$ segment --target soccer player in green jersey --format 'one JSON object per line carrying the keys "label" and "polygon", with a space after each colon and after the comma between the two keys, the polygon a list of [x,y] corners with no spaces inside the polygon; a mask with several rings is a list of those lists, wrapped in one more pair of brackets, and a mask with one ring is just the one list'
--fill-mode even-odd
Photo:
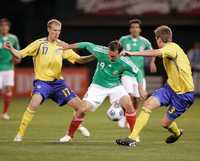
{"label": "soccer player in green jersey", "polygon": [[[138,19],[133,19],[129,21],[130,27],[130,34],[125,36],[122,36],[119,41],[124,50],[134,52],[139,51],[148,50],[152,49],[151,43],[147,39],[140,35],[141,31],[141,21]],[[125,71],[122,76],[121,80],[122,84],[130,96],[134,104],[134,106],[137,110],[139,105],[139,101],[140,95],[138,89],[138,83],[135,76],[132,72],[126,71]],[[144,70],[144,57],[142,56],[132,56],[128,58],[132,62],[142,71],[142,79],[144,88],[146,89],[146,84]],[[150,68],[151,72],[155,72],[156,70],[155,62],[153,57],[150,62]],[[119,127],[124,128],[126,124],[126,120],[124,116],[118,123]]]}
{"label": "soccer player in green jersey", "polygon": [[10,119],[10,116],[8,114],[8,109],[12,99],[12,88],[14,85],[14,66],[13,57],[11,53],[7,50],[3,48],[3,46],[4,42],[9,41],[15,49],[19,50],[20,47],[19,44],[17,36],[14,35],[9,33],[10,27],[10,22],[8,19],[4,18],[3,18],[1,19],[0,20],[0,93],[2,93],[3,99],[3,112],[1,116],[3,119],[8,120]]}
{"label": "soccer player in green jersey", "polygon": [[[94,76],[91,84],[89,88],[83,99],[87,105],[86,111],[94,111],[102,104],[106,97],[109,97],[111,104],[117,103],[124,108],[125,112],[126,119],[130,127],[131,132],[135,123],[136,118],[136,114],[130,97],[122,85],[120,80],[121,76],[124,71],[128,71],[134,74],[138,83],[139,90],[141,97],[145,97],[147,92],[143,89],[142,78],[142,73],[135,64],[131,62],[128,58],[119,55],[122,49],[121,44],[117,41],[113,41],[106,47],[87,42],[84,42],[68,45],[67,49],[76,49],[74,48],[86,49],[96,57],[98,62]],[[59,140],[62,142],[67,142],[71,140],[71,137],[67,134]]]}

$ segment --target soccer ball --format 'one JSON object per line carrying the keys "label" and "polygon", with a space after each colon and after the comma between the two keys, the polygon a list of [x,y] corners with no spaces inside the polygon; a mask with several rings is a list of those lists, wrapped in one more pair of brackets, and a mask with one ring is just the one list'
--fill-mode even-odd
{"label": "soccer ball", "polygon": [[120,105],[116,103],[114,104],[110,105],[112,106],[107,110],[107,115],[110,120],[115,121],[119,121],[124,115],[124,111]]}

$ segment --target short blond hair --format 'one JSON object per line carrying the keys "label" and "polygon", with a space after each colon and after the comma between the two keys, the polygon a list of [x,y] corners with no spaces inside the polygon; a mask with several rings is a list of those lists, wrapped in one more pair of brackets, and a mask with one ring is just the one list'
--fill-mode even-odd
{"label": "short blond hair", "polygon": [[48,28],[51,27],[52,24],[56,24],[57,25],[62,26],[62,24],[59,20],[55,19],[52,19],[47,22],[47,26]]}
{"label": "short blond hair", "polygon": [[160,38],[164,43],[171,41],[172,41],[172,32],[171,28],[165,25],[163,25],[158,27],[154,30],[154,31],[156,39]]}

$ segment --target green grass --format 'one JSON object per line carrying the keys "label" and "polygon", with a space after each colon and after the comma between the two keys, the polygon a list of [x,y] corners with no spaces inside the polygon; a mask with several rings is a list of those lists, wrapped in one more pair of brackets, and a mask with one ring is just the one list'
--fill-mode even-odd
{"label": "green grass", "polygon": [[157,110],[152,115],[149,123],[141,135],[141,143],[135,148],[122,147],[114,144],[114,140],[120,137],[124,137],[128,135],[127,129],[122,129],[118,128],[116,123],[108,120],[106,116],[106,110],[109,105],[107,101],[99,110],[94,113],[89,113],[84,124],[84,125],[90,129],[91,137],[85,139],[78,132],[72,143],[66,144],[60,144],[56,141],[64,135],[66,129],[72,116],[72,111],[67,107],[57,107],[52,101],[45,102],[37,112],[26,134],[24,142],[20,143],[16,143],[12,142],[15,135],[22,115],[28,102],[28,99],[15,99],[10,110],[10,113],[12,119],[9,121],[0,120],[0,161],[200,161],[200,155],[200,100],[197,100],[191,109],[182,117],[177,121],[180,127],[184,128],[185,132],[182,138],[176,143],[172,145],[166,145],[163,140],[168,136],[168,132],[160,127],[160,120],[162,117],[164,109]]}

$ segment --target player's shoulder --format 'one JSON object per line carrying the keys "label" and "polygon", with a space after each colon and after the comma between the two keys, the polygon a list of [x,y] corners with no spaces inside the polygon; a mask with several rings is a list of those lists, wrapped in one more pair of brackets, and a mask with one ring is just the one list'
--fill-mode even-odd
{"label": "player's shoulder", "polygon": [[125,35],[120,37],[120,41],[125,41],[123,40],[131,39],[131,36],[129,35]]}
{"label": "player's shoulder", "polygon": [[168,43],[167,43],[165,47],[167,48],[180,49],[182,48],[176,43],[174,42],[170,42]]}
{"label": "player's shoulder", "polygon": [[38,44],[43,44],[48,43],[47,37],[42,37],[44,38],[39,38],[32,42]]}
{"label": "player's shoulder", "polygon": [[15,39],[19,39],[18,38],[15,34],[9,33],[8,37],[9,35],[9,38],[13,39],[17,40]]}
{"label": "player's shoulder", "polygon": [[109,51],[108,47],[99,45],[94,45],[96,46],[92,49],[94,50],[101,53],[106,54],[108,54],[108,49]]}
{"label": "player's shoulder", "polygon": [[150,41],[146,38],[142,36],[139,36],[139,39],[145,42],[150,43]]}
{"label": "player's shoulder", "polygon": [[124,63],[128,65],[133,66],[134,64],[130,59],[128,56],[120,56],[120,58],[119,59]]}

